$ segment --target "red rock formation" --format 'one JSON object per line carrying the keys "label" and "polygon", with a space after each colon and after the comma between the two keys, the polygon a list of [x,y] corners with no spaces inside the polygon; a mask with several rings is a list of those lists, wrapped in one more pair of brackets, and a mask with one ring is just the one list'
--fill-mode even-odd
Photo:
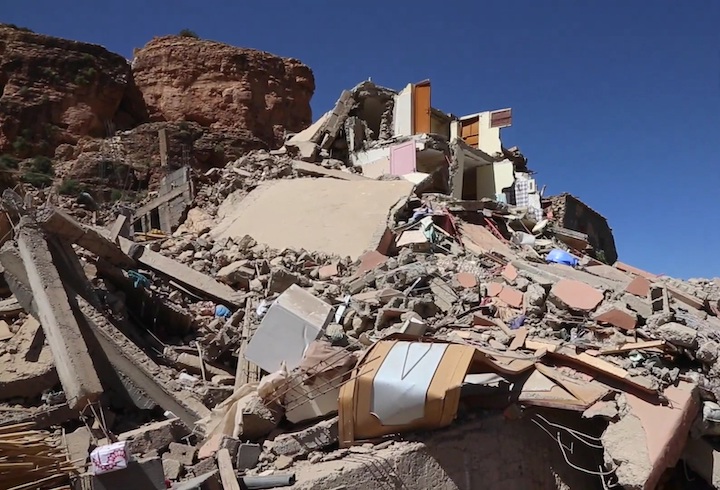
{"label": "red rock formation", "polygon": [[298,60],[280,57],[260,51],[235,47],[216,42],[189,37],[169,36],[154,39],[137,52],[132,64],[135,81],[142,92],[152,121],[193,121],[203,126],[218,129],[245,129],[272,147],[281,146],[285,130],[298,131],[308,126],[312,121],[310,102],[315,86],[312,71]]}
{"label": "red rock formation", "polygon": [[50,37],[0,24],[0,153],[13,153],[19,156],[27,156],[37,153],[52,154],[56,146],[62,143],[74,144],[82,136],[104,137],[108,124],[122,129],[133,127],[147,118],[142,97],[133,82],[130,66],[124,58],[100,46]]}

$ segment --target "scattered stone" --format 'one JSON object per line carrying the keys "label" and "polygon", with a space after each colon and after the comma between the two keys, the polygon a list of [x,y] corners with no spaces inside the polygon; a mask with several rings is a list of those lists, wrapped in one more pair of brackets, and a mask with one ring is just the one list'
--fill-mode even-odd
{"label": "scattered stone", "polygon": [[656,330],[659,337],[677,346],[688,348],[695,348],[697,341],[697,330],[675,322],[670,322],[661,326]]}
{"label": "scattered stone", "polygon": [[620,305],[615,304],[605,308],[602,308],[593,315],[593,319],[596,321],[609,324],[624,330],[633,330],[637,325],[637,315],[628,309]]}
{"label": "scattered stone", "polygon": [[305,456],[313,451],[321,450],[337,442],[338,438],[338,416],[331,419],[322,421],[302,431],[280,435],[273,440],[272,452],[278,455],[290,455]]}
{"label": "scattered stone", "polygon": [[709,341],[702,344],[699,348],[696,353],[696,358],[700,361],[704,363],[709,365],[715,363],[718,357],[719,346],[717,342],[713,341]]}
{"label": "scattered stone", "polygon": [[189,466],[193,464],[197,451],[195,447],[183,444],[173,442],[169,444],[169,452],[164,454],[163,456],[180,462],[183,466]]}
{"label": "scattered stone", "polygon": [[508,263],[503,270],[502,273],[503,278],[510,284],[514,283],[518,277],[518,272],[516,268],[510,263]]}
{"label": "scattered stone", "polygon": [[268,286],[269,293],[282,293],[292,285],[299,283],[299,278],[284,267],[280,267],[271,271]]}
{"label": "scattered stone", "polygon": [[160,451],[166,448],[172,443],[190,434],[188,428],[178,419],[172,419],[149,424],[134,430],[123,433],[118,436],[118,440],[123,441],[128,441],[128,449],[131,454],[144,454],[152,450]]}
{"label": "scattered stone", "polygon": [[178,480],[182,473],[183,469],[183,465],[179,461],[164,457],[163,456],[162,462],[163,470],[166,478],[173,481]]}
{"label": "scattered stone", "polygon": [[649,280],[644,277],[640,276],[636,276],[627,286],[624,291],[642,298],[647,298],[650,291],[651,284]]}
{"label": "scattered stone", "polygon": [[274,464],[275,468],[279,470],[283,470],[288,468],[293,465],[293,458],[289,456],[284,455],[280,455],[275,461]]}

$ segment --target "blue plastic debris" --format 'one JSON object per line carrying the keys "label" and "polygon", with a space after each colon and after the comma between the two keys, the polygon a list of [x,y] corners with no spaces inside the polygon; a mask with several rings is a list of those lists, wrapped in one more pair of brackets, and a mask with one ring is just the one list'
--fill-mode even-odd
{"label": "blue plastic debris", "polygon": [[551,262],[558,263],[574,267],[578,265],[578,259],[569,253],[563,250],[559,249],[553,249],[547,254],[546,260],[549,264]]}
{"label": "blue plastic debris", "polygon": [[230,318],[232,314],[231,312],[226,306],[218,304],[215,308],[215,316],[221,318]]}
{"label": "blue plastic debris", "polygon": [[149,279],[145,276],[139,272],[135,270],[131,270],[127,272],[129,277],[133,282],[134,289],[141,286],[145,287],[149,287],[151,283]]}
{"label": "blue plastic debris", "polygon": [[524,315],[519,315],[511,320],[509,327],[512,330],[516,330],[520,328],[524,324],[526,320],[526,316]]}

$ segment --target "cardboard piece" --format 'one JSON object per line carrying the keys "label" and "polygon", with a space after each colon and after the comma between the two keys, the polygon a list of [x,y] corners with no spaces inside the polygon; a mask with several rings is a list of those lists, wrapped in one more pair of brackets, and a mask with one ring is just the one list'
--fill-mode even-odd
{"label": "cardboard piece", "polygon": [[352,379],[342,386],[339,397],[339,425],[341,446],[347,446],[359,439],[373,438],[388,434],[424,429],[440,428],[449,425],[456,416],[460,397],[460,389],[473,361],[479,354],[473,346],[453,344],[412,342],[399,340],[383,340],[374,344],[353,373]]}
{"label": "cardboard piece", "polygon": [[316,341],[309,346],[298,369],[294,371],[285,384],[282,384],[280,390],[286,392],[283,397],[286,410],[285,416],[292,424],[321,417],[337,412],[339,391],[345,379],[357,362],[355,355],[348,352],[342,347],[333,346],[327,341]]}
{"label": "cardboard piece", "polygon": [[257,365],[267,372],[275,372],[281,368],[281,363],[285,361],[288,371],[298,367],[308,346],[318,337],[330,321],[332,314],[332,307],[296,285],[292,285],[277,298],[263,318],[261,323],[248,345],[245,354],[245,359]]}
{"label": "cardboard piece", "polygon": [[130,458],[130,454],[127,447],[127,441],[121,441],[115,443],[98,447],[91,452],[90,457],[93,474],[97,475],[127,468]]}

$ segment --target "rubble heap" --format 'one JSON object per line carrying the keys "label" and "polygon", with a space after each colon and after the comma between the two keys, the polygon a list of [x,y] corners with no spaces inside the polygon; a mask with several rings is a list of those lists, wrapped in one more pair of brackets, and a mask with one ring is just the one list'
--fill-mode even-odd
{"label": "rubble heap", "polygon": [[[483,113],[464,119],[429,111],[461,136],[449,142],[442,134],[416,132],[402,136],[399,109],[405,95],[365,83],[344,94],[334,110],[278,151],[252,151],[223,167],[197,173],[181,168],[166,173],[156,196],[141,205],[87,210],[87,202],[67,203],[4,191],[2,200],[4,240],[0,255],[6,299],[0,301],[0,441],[15,426],[47,431],[48,447],[64,446],[68,462],[47,486],[40,476],[32,488],[133,488],[213,488],[380,488],[389,484],[411,488],[652,488],[676,478],[678,461],[684,461],[697,477],[716,487],[720,481],[706,463],[720,419],[718,368],[720,283],[705,280],[677,281],[622,264],[601,262],[603,244],[563,218],[556,202],[542,199],[517,148],[489,153],[487,136],[472,135],[472,124],[485,124]],[[388,147],[389,168],[372,178],[363,156],[374,149],[381,165]],[[482,187],[486,169],[504,183],[498,189]],[[364,142],[346,146],[350,134],[367,136]],[[472,190],[457,180],[457,171],[478,187]],[[508,123],[488,112],[488,126]],[[412,101],[425,86],[409,87]]]}

